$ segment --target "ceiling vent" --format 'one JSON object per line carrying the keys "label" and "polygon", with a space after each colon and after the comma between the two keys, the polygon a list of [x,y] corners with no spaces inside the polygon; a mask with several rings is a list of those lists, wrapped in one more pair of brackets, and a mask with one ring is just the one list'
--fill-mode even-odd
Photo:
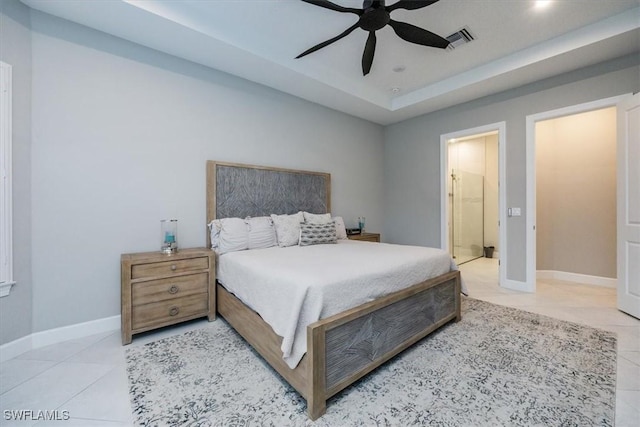
{"label": "ceiling vent", "polygon": [[450,43],[446,49],[453,50],[464,44],[468,43],[476,39],[474,37],[466,27],[462,29],[446,37],[446,38]]}

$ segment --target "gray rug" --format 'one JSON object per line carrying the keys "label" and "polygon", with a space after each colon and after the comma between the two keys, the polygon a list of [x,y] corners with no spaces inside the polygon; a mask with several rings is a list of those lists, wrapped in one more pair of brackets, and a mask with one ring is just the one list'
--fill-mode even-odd
{"label": "gray rug", "polygon": [[428,337],[328,401],[327,414],[314,422],[307,419],[305,401],[276,375],[223,320],[217,320],[204,328],[127,350],[127,365],[134,418],[140,425],[151,426],[418,426],[610,426],[614,424],[616,362],[616,339],[614,334],[472,299],[463,299],[463,321],[449,325]]}

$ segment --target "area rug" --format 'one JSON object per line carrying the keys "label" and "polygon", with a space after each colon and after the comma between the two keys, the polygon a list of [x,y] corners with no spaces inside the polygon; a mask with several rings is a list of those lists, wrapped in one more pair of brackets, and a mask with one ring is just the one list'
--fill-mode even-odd
{"label": "area rug", "polygon": [[224,320],[219,319],[203,328],[127,350],[126,358],[134,418],[139,425],[148,426],[523,426],[610,426],[614,424],[616,362],[616,338],[612,333],[464,297],[462,321],[445,326],[328,401],[326,414],[314,422],[307,418],[305,401],[272,370]]}

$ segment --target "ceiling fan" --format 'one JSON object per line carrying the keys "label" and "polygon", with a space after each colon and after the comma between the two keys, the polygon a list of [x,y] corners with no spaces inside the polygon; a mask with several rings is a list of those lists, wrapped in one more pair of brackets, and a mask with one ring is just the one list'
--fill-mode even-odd
{"label": "ceiling fan", "polygon": [[351,8],[338,5],[326,0],[301,0],[307,3],[335,11],[357,14],[360,18],[356,23],[337,36],[321,43],[305,51],[295,58],[298,59],[327,46],[345,37],[357,28],[361,28],[369,33],[362,59],[362,65],[363,75],[367,75],[371,69],[375,52],[376,38],[375,31],[379,30],[387,25],[391,26],[398,36],[406,41],[417,44],[444,49],[451,43],[446,39],[434,33],[407,23],[395,21],[389,15],[396,9],[416,10],[428,6],[440,0],[401,0],[389,6],[385,6],[385,0],[364,0],[362,9]]}

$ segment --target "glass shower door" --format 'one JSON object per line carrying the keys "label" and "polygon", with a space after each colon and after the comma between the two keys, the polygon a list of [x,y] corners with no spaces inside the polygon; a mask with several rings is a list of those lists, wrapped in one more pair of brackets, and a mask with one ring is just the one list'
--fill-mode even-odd
{"label": "glass shower door", "polygon": [[484,176],[468,172],[459,169],[452,171],[452,178],[451,188],[452,202],[451,211],[452,217],[451,226],[452,254],[458,265],[483,256],[484,226]]}

